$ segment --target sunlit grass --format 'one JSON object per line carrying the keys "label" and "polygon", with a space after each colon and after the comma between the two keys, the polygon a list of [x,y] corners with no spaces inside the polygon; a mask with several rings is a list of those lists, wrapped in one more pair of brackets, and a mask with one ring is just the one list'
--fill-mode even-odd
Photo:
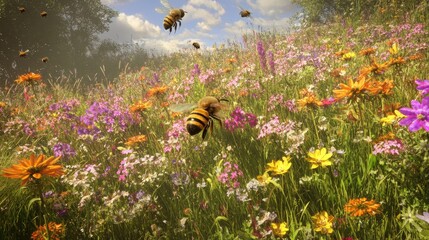
{"label": "sunlit grass", "polygon": [[[57,82],[42,75],[42,83],[14,86],[2,94],[1,128],[0,165],[3,169],[32,154],[60,155],[65,174],[59,179],[49,178],[39,184],[43,191],[41,199],[34,199],[35,193],[31,187],[20,188],[18,181],[1,177],[0,210],[5,220],[0,233],[4,239],[28,238],[40,226],[53,221],[65,227],[64,239],[243,239],[284,237],[288,239],[421,239],[427,236],[428,224],[414,215],[428,211],[429,136],[424,129],[413,132],[398,123],[403,116],[395,115],[388,120],[381,121],[402,107],[409,107],[412,99],[422,100],[425,96],[417,91],[415,79],[429,79],[427,26],[416,24],[345,26],[340,24],[304,29],[287,35],[265,32],[244,36],[244,48],[236,44],[209,53],[185,52],[164,57],[161,65],[144,66],[137,72],[126,72],[110,82],[88,86],[66,79]],[[208,95],[228,99],[228,109],[223,112],[225,119],[222,129],[214,120],[214,129],[203,142],[200,135],[190,137],[185,128],[187,113],[173,113],[169,106],[179,103],[193,103]],[[365,198],[369,203],[371,211],[353,215],[350,207],[344,208],[351,200]],[[394,140],[396,152],[389,149],[374,149],[389,140]],[[367,55],[358,53],[371,47],[375,49]]]}

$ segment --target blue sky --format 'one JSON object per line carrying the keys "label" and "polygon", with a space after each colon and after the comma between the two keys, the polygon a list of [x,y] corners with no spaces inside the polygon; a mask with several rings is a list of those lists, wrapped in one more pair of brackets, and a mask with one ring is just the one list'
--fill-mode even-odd
{"label": "blue sky", "polygon": [[[176,33],[164,30],[163,21],[165,14],[158,13],[155,9],[163,6],[159,0],[102,0],[102,2],[120,13],[112,22],[109,32],[102,34],[103,39],[108,38],[120,43],[141,43],[147,49],[152,49],[164,52],[171,52],[180,51],[185,49],[192,48],[191,42],[198,41],[203,49],[211,49],[214,43],[221,44],[229,40],[240,40],[243,33],[249,32],[253,29],[259,29],[270,30],[274,28],[279,31],[287,25],[290,17],[294,15],[298,10],[297,6],[293,5],[290,0],[173,0],[169,0],[170,5],[176,8],[182,8],[187,12],[182,21],[182,26],[177,29]],[[243,18],[238,14],[242,9],[248,9],[252,14],[252,18]]]}

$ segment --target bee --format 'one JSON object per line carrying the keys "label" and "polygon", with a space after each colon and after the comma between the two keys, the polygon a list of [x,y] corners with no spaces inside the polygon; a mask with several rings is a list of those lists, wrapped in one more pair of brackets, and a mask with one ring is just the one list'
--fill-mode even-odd
{"label": "bee", "polygon": [[47,16],[47,12],[46,11],[42,11],[40,14],[41,17],[46,17]]}
{"label": "bee", "polygon": [[240,11],[240,16],[243,17],[250,17],[251,16],[251,12],[247,10],[243,9],[244,10]]}
{"label": "bee", "polygon": [[43,60],[41,61],[45,63],[48,62],[48,57],[44,57],[40,60]]}
{"label": "bee", "polygon": [[18,10],[21,12],[19,13],[23,13],[27,10],[23,7],[18,7]]}
{"label": "bee", "polygon": [[165,7],[163,8],[156,8],[155,10],[160,13],[167,13],[167,14],[164,19],[163,24],[165,30],[169,30],[171,34],[173,28],[173,26],[176,33],[177,27],[177,23],[179,24],[179,28],[181,25],[181,21],[184,16],[186,12],[183,9],[173,8],[168,1],[169,0],[161,0],[161,4]]}
{"label": "bee", "polygon": [[206,96],[199,100],[198,104],[177,104],[170,107],[171,110],[176,111],[183,111],[189,108],[194,108],[186,119],[186,128],[188,132],[191,136],[198,134],[202,131],[202,139],[204,140],[207,134],[208,130],[213,131],[214,120],[218,121],[222,128],[222,118],[219,114],[222,109],[226,108],[226,105],[221,102],[224,101],[229,101],[225,99],[221,99],[211,96]]}
{"label": "bee", "polygon": [[29,52],[29,50],[25,50],[25,51],[20,50],[19,53],[19,57],[26,57],[28,52]]}
{"label": "bee", "polygon": [[192,44],[196,49],[200,49],[200,44],[197,42],[193,42]]}

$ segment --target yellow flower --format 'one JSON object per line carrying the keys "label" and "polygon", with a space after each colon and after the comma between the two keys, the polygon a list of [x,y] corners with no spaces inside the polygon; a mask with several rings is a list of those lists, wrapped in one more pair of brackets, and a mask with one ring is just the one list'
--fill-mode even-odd
{"label": "yellow flower", "polygon": [[272,231],[275,236],[281,237],[285,236],[289,229],[286,222],[281,222],[283,223],[271,223],[271,227]]}
{"label": "yellow flower", "polygon": [[269,175],[268,172],[264,172],[262,175],[258,175],[257,178],[258,182],[262,185],[268,185],[272,179]]}
{"label": "yellow flower", "polygon": [[370,215],[372,216],[378,213],[379,213],[378,209],[380,206],[380,204],[376,203],[375,200],[369,200],[368,202],[366,198],[358,198],[356,199],[351,199],[344,207],[345,212],[349,213],[352,216],[359,216]]}
{"label": "yellow flower", "polygon": [[316,108],[321,106],[323,105],[321,101],[317,99],[317,97],[313,94],[309,94],[309,95],[301,99],[297,100],[298,106],[302,109],[306,107],[312,108]]}
{"label": "yellow flower", "polygon": [[332,165],[332,162],[328,160],[332,157],[332,153],[326,151],[328,150],[326,148],[318,149],[313,152],[309,152],[308,154],[309,158],[306,160],[309,161],[311,164],[311,169],[314,169],[320,166],[322,167],[326,167],[327,166]]}
{"label": "yellow flower", "polygon": [[55,164],[59,161],[60,157],[56,158],[52,156],[48,158],[42,154],[43,155],[36,156],[32,154],[29,159],[23,159],[18,163],[9,168],[3,169],[3,176],[9,178],[18,178],[22,180],[21,186],[25,184],[30,180],[41,179],[42,175],[50,176],[54,177],[58,177],[64,174],[64,172],[61,165]]}
{"label": "yellow flower", "polygon": [[399,50],[399,45],[398,43],[394,43],[391,45],[391,49],[390,47],[389,52],[393,55],[398,54]]}
{"label": "yellow flower", "polygon": [[334,217],[333,216],[329,216],[327,212],[325,211],[321,211],[323,212],[320,212],[311,217],[313,222],[314,231],[319,232],[320,232],[323,234],[331,234],[333,231],[333,227],[332,229]]}
{"label": "yellow flower", "polygon": [[342,60],[350,60],[356,57],[356,54],[353,52],[347,52],[349,53],[345,53],[342,57]]}
{"label": "yellow flower", "polygon": [[278,175],[283,174],[287,172],[291,166],[290,157],[288,156],[281,158],[284,160],[274,160],[270,163],[267,164],[267,172],[268,172],[272,171],[274,175]]}
{"label": "yellow flower", "polygon": [[396,121],[400,119],[406,117],[402,113],[395,109],[394,114],[387,115],[387,116],[380,119],[380,121],[382,124],[382,126],[389,125],[387,124],[392,124]]}
{"label": "yellow flower", "polygon": [[45,225],[43,225],[39,226],[37,230],[32,233],[31,239],[34,240],[42,240],[49,239],[58,240],[62,238],[64,234],[64,227],[62,224],[58,224],[54,222],[50,222],[48,223],[49,233],[49,238],[48,236],[48,232]]}

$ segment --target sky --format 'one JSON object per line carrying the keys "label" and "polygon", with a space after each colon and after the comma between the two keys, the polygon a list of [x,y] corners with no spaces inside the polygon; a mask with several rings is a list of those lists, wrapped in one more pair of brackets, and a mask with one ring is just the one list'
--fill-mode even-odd
{"label": "sky", "polygon": [[[113,19],[108,32],[102,34],[100,39],[110,39],[119,43],[135,43],[142,44],[145,49],[156,52],[171,53],[192,47],[192,42],[199,42],[202,49],[211,49],[214,44],[221,44],[230,40],[234,41],[241,40],[242,33],[249,33],[253,30],[267,30],[282,31],[288,23],[290,18],[298,12],[299,8],[288,0],[171,0],[167,0],[172,7],[182,9],[187,12],[182,20],[181,27],[171,33],[163,28],[163,20],[166,14],[157,12],[155,8],[164,9],[161,0],[101,0],[102,3],[117,11],[119,15]],[[250,10],[252,18],[242,18],[239,13],[243,9]]]}

